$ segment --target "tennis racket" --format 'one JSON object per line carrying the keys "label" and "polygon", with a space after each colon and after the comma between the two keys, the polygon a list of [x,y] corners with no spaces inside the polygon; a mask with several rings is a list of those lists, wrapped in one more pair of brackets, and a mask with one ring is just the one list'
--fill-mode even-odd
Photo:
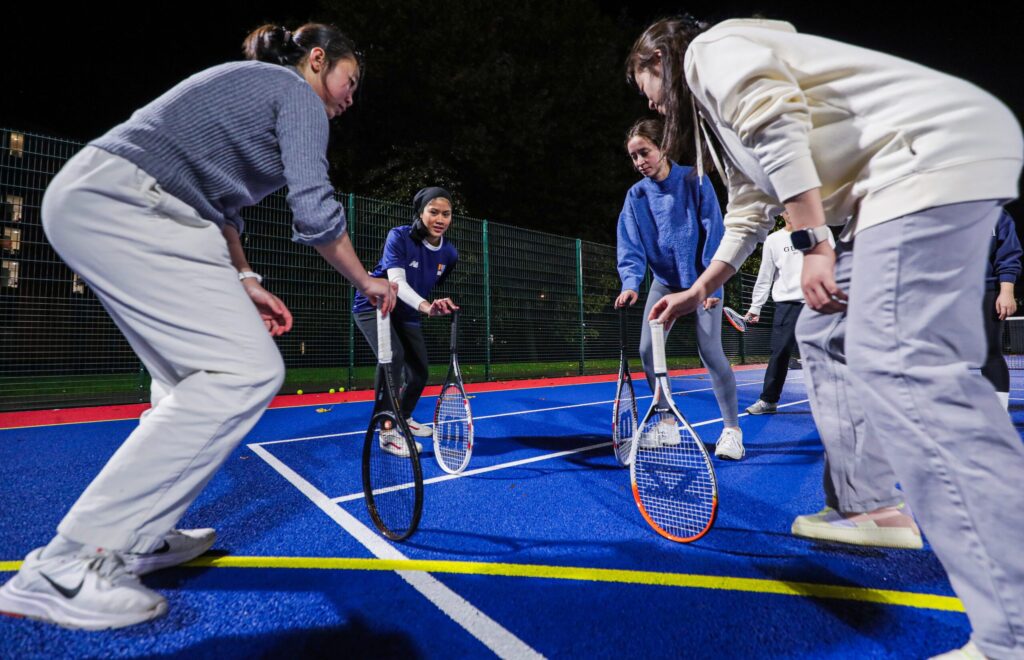
{"label": "tennis racket", "polygon": [[715,520],[717,509],[717,482],[711,460],[697,433],[674,404],[668,379],[664,343],[664,329],[661,321],[650,321],[656,386],[651,406],[638,428],[632,444],[630,463],[630,476],[634,498],[643,517],[661,536],[677,542],[694,542],[707,533]]}
{"label": "tennis racket", "polygon": [[378,374],[374,410],[365,436],[362,459],[362,477],[365,500],[373,522],[384,536],[393,540],[407,540],[416,530],[422,513],[423,497],[423,481],[418,448],[397,403],[391,369],[392,354],[390,318],[383,317],[378,309],[377,316],[378,350]]}
{"label": "tennis racket", "polygon": [[433,431],[434,452],[437,462],[445,472],[453,474],[461,473],[469,463],[473,447],[473,422],[468,398],[465,391],[457,354],[458,310],[452,312],[450,355],[450,366],[435,407]]}
{"label": "tennis racket", "polygon": [[637,428],[638,414],[627,354],[627,314],[625,308],[619,308],[620,361],[616,394],[613,410],[612,429],[613,447],[616,459],[623,466],[629,465],[633,437]]}
{"label": "tennis racket", "polygon": [[744,317],[730,307],[723,307],[723,315],[736,331],[741,332],[745,332],[746,328],[746,321]]}

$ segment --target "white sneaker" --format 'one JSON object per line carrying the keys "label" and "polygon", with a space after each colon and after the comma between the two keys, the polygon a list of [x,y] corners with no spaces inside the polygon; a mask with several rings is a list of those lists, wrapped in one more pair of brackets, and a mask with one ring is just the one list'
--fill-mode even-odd
{"label": "white sneaker", "polygon": [[410,417],[406,419],[406,422],[413,435],[419,437],[433,437],[433,431],[429,428]]}
{"label": "white sneaker", "polygon": [[681,438],[679,430],[674,419],[667,423],[657,422],[654,427],[645,432],[639,433],[639,449],[655,449],[667,446],[678,446],[681,442]]}
{"label": "white sneaker", "polygon": [[0,613],[50,622],[69,628],[96,630],[125,627],[163,616],[167,610],[167,601],[159,594],[145,587],[136,575],[128,571],[119,553],[101,551],[91,555],[63,555],[40,560],[41,547],[28,554],[18,573],[0,588]]}
{"label": "white sneaker", "polygon": [[679,429],[674,419],[669,423],[659,423],[658,428],[658,433],[661,446],[676,446],[681,444],[681,437]]}
{"label": "white sneaker", "polygon": [[768,414],[777,412],[777,404],[768,402],[759,399],[745,410],[747,413],[753,415]]}
{"label": "white sneaker", "polygon": [[745,450],[742,441],[742,431],[738,429],[725,428],[717,441],[715,452],[716,457],[735,460],[739,460],[743,458],[745,454]]}
{"label": "white sneaker", "polygon": [[796,536],[823,541],[844,543],[856,545],[910,549],[920,549],[924,546],[921,533],[907,505],[903,504],[884,507],[865,513],[842,513],[827,506],[817,513],[797,516],[791,525],[791,533]]}
{"label": "white sneaker", "polygon": [[987,658],[973,642],[968,642],[965,646],[939,655],[934,656],[929,660],[987,660]]}
{"label": "white sneaker", "polygon": [[660,431],[656,428],[651,430],[638,432],[638,438],[634,438],[638,443],[638,449],[655,449],[661,447],[660,436]]}
{"label": "white sneaker", "polygon": [[205,528],[189,530],[171,530],[164,538],[162,545],[150,553],[122,553],[127,569],[139,576],[187,562],[203,554],[212,546],[216,539],[215,529]]}
{"label": "white sneaker", "polygon": [[[405,458],[411,456],[405,440],[397,431],[391,430],[379,432],[379,442],[381,449],[393,455]],[[415,441],[417,452],[422,453],[423,447],[420,442]]]}

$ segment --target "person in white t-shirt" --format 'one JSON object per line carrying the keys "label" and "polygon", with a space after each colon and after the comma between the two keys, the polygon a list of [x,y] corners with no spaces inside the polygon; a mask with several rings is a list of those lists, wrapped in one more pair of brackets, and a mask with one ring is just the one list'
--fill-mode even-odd
{"label": "person in white t-shirt", "polygon": [[[754,324],[759,323],[762,308],[766,302],[770,291],[775,304],[775,310],[772,322],[771,354],[765,375],[763,389],[757,401],[746,409],[747,413],[754,415],[774,413],[787,377],[790,359],[796,347],[795,329],[797,320],[804,306],[804,299],[801,287],[801,272],[804,254],[793,247],[790,238],[792,226],[787,213],[782,213],[786,227],[769,235],[763,244],[761,264],[753,291],[751,304],[745,316],[748,322]],[[834,245],[834,240],[829,236],[830,243]]]}

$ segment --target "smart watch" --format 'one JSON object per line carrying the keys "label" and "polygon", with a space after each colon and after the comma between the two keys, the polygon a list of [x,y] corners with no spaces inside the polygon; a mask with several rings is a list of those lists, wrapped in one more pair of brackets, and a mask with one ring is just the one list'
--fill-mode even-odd
{"label": "smart watch", "polygon": [[823,225],[817,227],[805,229],[797,229],[792,231],[790,235],[793,248],[805,253],[811,250],[817,245],[828,240],[828,237],[831,232],[828,226]]}

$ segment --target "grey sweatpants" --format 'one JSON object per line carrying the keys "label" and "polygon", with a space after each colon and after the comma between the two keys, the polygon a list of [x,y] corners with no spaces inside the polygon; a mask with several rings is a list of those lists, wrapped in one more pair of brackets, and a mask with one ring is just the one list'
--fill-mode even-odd
{"label": "grey sweatpants", "polygon": [[[804,377],[812,414],[825,449],[825,465],[823,481],[826,506],[845,512],[865,512],[901,503],[905,497],[896,488],[896,477],[887,459],[882,438],[870,429],[860,400],[853,392],[846,355],[847,313],[821,314],[805,305],[798,320],[796,334],[803,362]],[[840,289],[849,292],[853,260],[853,244],[841,242],[836,245],[835,279]]]}
{"label": "grey sweatpants", "polygon": [[[965,203],[927,209],[861,231],[854,249],[839,258],[838,274],[848,267],[849,303],[846,315],[836,315],[827,333],[821,320],[809,310],[797,330],[813,391],[812,408],[826,445],[832,481],[838,495],[847,490],[884,503],[898,499],[891,485],[897,479],[972,622],[974,643],[991,658],[1024,658],[1024,494],[1018,486],[1024,471],[1024,445],[991,386],[976,370],[985,357],[985,337],[980,305],[989,240],[1001,209],[995,201]],[[845,339],[845,369],[828,369],[822,362],[836,354],[836,340]]]}
{"label": "grey sweatpants", "polygon": [[51,244],[74,271],[83,277],[153,377],[152,407],[59,524],[58,533],[74,542],[117,550],[146,553],[154,550],[260,417],[285,378],[283,360],[252,302],[240,284],[221,231],[185,203],[161,190],[154,178],[127,160],[88,146],[68,162],[50,184],[42,204],[43,225]]}
{"label": "grey sweatpants", "polygon": [[[735,376],[721,343],[722,303],[720,302],[708,311],[700,307],[696,314],[696,332],[698,355],[708,369],[711,378],[713,390],[720,409],[725,427],[738,427],[738,407]],[[650,327],[646,321],[655,305],[659,300],[674,291],[654,280],[649,293],[645,307],[640,346],[640,353],[643,366],[651,391],[655,391],[655,382]]]}

